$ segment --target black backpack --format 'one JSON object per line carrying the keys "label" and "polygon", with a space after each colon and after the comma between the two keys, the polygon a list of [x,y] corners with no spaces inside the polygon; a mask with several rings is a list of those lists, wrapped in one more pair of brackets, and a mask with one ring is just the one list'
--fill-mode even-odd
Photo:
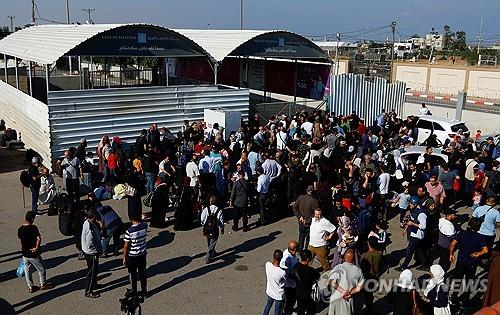
{"label": "black backpack", "polygon": [[20,175],[20,181],[23,186],[29,188],[31,184],[32,179],[28,171],[27,170],[23,170]]}
{"label": "black backpack", "polygon": [[210,212],[210,207],[208,207],[208,210],[209,214],[207,218],[203,227],[203,235],[207,236],[208,237],[213,238],[217,237],[219,231],[218,226],[218,214],[220,210],[219,208],[213,213]]}

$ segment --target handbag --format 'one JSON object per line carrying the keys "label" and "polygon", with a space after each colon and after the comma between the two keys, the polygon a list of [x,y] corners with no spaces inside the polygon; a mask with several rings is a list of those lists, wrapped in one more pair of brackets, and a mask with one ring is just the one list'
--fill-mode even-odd
{"label": "handbag", "polygon": [[144,206],[149,207],[151,207],[152,203],[152,199],[153,197],[154,191],[150,191],[152,192],[149,192],[146,196],[143,201]]}
{"label": "handbag", "polygon": [[16,273],[19,278],[23,277],[25,273],[25,263],[23,258],[22,257],[17,268]]}
{"label": "handbag", "polygon": [[430,315],[434,314],[433,310],[434,309],[419,297],[421,296],[417,296],[416,290],[413,290],[413,300],[414,302],[412,311],[412,315]]}
{"label": "handbag", "polygon": [[373,203],[374,199],[374,194],[372,191],[372,193],[367,196],[366,195],[365,202],[367,205],[371,205]]}
{"label": "handbag", "polygon": [[312,288],[311,294],[311,298],[316,302],[320,302],[321,300],[321,293],[319,285],[317,280],[313,285]]}

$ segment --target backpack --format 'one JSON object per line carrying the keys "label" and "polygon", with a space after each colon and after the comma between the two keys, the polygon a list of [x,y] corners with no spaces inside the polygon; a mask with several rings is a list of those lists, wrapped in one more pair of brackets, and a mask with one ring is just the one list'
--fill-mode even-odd
{"label": "backpack", "polygon": [[23,186],[29,188],[31,184],[32,179],[28,171],[27,170],[23,170],[20,175],[20,181]]}
{"label": "backpack", "polygon": [[220,210],[219,208],[213,213],[210,212],[210,207],[208,207],[208,210],[209,214],[207,218],[203,227],[203,235],[204,235],[210,238],[214,238],[217,237],[219,231],[218,226],[218,214]]}
{"label": "backpack", "polygon": [[480,229],[484,221],[486,216],[488,213],[494,206],[490,206],[483,216],[477,217],[472,216],[469,220],[468,225],[471,229],[472,230],[476,232]]}

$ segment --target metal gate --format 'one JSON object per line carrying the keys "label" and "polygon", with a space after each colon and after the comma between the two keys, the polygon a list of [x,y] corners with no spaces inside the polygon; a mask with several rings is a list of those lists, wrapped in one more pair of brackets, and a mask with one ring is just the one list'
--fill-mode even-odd
{"label": "metal gate", "polygon": [[215,86],[175,86],[173,87],[152,87],[91,90],[57,91],[50,92],[48,97],[49,119],[51,139],[52,143],[51,148],[52,159],[59,157],[71,146],[77,146],[81,138],[86,137],[89,149],[96,146],[103,135],[118,136],[125,142],[134,142],[142,129],[148,129],[152,123],[157,123],[159,127],[165,127],[174,133],[180,130],[184,120],[195,121],[203,120],[204,108],[221,109],[231,111],[241,111],[243,120],[247,118],[249,106],[249,89],[226,89]]}
{"label": "metal gate", "polygon": [[365,124],[371,124],[383,110],[389,111],[394,109],[397,114],[402,115],[405,97],[406,83],[398,81],[394,83],[389,83],[384,78],[375,77],[372,82],[366,80],[364,75],[358,74],[345,74],[336,76],[332,82],[332,86],[331,111],[337,115],[348,115],[355,111],[361,118],[365,119]]}

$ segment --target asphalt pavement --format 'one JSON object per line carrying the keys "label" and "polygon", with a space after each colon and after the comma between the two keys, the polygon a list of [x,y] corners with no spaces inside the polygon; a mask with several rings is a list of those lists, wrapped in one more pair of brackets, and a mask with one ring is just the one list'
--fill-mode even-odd
{"label": "asphalt pavement", "polygon": [[[202,236],[201,227],[188,231],[177,232],[171,226],[164,229],[149,228],[147,266],[149,298],[142,304],[142,314],[261,314],[266,298],[265,262],[271,260],[274,249],[285,249],[289,241],[297,238],[298,228],[296,218],[289,217],[265,226],[252,229],[248,232],[231,232],[231,223],[226,223],[226,233],[219,240],[217,246],[218,258],[212,263],[206,266],[204,259],[206,248],[206,239]],[[113,257],[100,260],[98,281],[101,286],[99,299],[85,298],[83,291],[86,267],[85,261],[78,261],[73,239],[62,235],[58,228],[58,216],[38,215],[35,222],[42,235],[42,254],[47,270],[47,278],[56,288],[29,294],[24,278],[17,278],[15,271],[21,257],[17,229],[22,224],[27,208],[23,208],[23,189],[19,181],[20,170],[27,168],[23,152],[0,149],[0,314],[24,313],[29,314],[118,314],[120,310],[119,299],[123,297],[128,284],[128,272],[122,265],[121,257]],[[403,257],[406,242],[396,218],[391,220],[390,229],[392,243],[388,246],[389,260],[394,266]],[[125,220],[127,216],[126,201],[107,201]],[[400,275],[391,268],[382,277],[396,279]],[[30,206],[30,191],[24,187],[26,206]],[[388,313],[383,302],[376,308],[382,313]],[[255,215],[249,220],[253,224],[259,216]],[[35,272],[33,280],[38,281],[38,276]],[[315,261],[313,266],[320,267],[319,262]],[[326,314],[327,309],[323,309],[320,314]],[[384,294],[376,294],[377,300]],[[416,275],[422,274],[414,271]]]}

